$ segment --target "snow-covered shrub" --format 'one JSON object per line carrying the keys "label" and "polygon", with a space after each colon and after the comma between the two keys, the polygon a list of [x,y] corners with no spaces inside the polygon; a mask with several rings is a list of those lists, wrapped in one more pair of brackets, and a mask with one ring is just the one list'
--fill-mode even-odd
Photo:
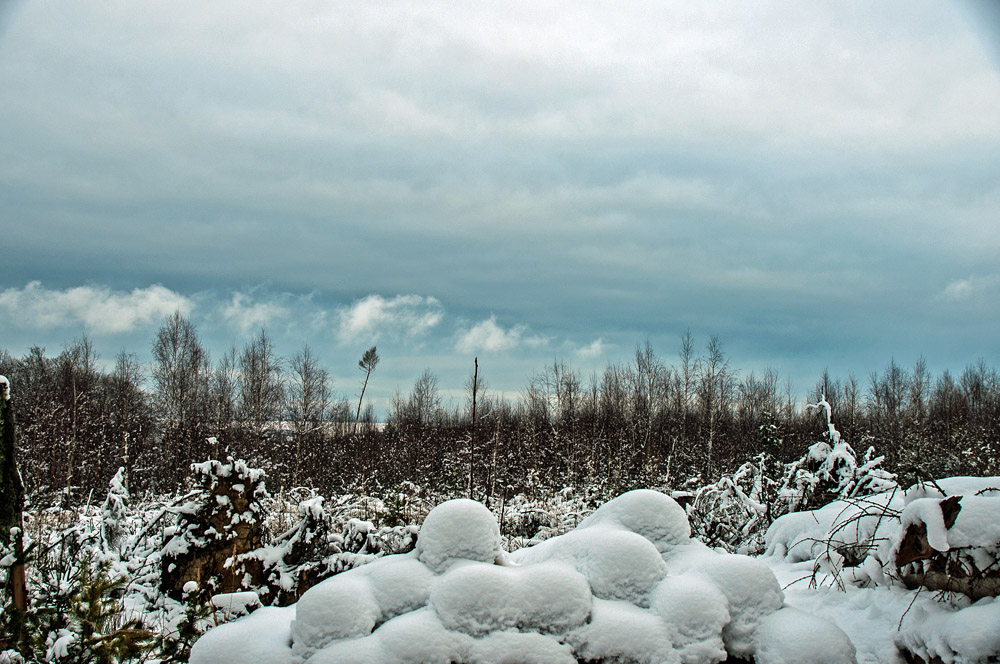
{"label": "snow-covered shrub", "polygon": [[765,535],[773,520],[784,514],[818,507],[835,500],[850,500],[891,490],[896,486],[895,475],[882,469],[883,457],[876,455],[870,446],[860,461],[850,445],[842,439],[833,422],[830,404],[823,399],[807,407],[823,412],[826,422],[825,439],[812,445],[800,459],[783,466],[765,452],[742,465],[733,473],[723,475],[718,481],[697,489],[687,508],[693,534],[708,545],[721,547],[734,552],[758,554],[766,550]]}
{"label": "snow-covered shrub", "polygon": [[777,503],[778,491],[778,482],[774,477],[782,466],[769,455],[762,453],[753,460],[742,465],[732,475],[723,475],[718,482],[699,488],[688,506],[687,512],[693,535],[710,546],[720,546],[729,551],[752,554],[760,553],[763,549],[764,534],[781,506]]}
{"label": "snow-covered shrub", "polygon": [[101,523],[100,529],[101,535],[101,550],[109,552],[119,552],[126,533],[125,526],[129,496],[124,480],[124,467],[120,467],[110,482],[108,494],[102,506]]}
{"label": "snow-covered shrub", "polygon": [[405,525],[376,527],[372,522],[339,514],[340,519],[326,510],[323,497],[314,495],[298,504],[299,520],[290,528],[247,556],[259,559],[263,566],[267,588],[261,589],[265,603],[286,605],[297,600],[304,592],[326,578],[367,563],[386,554],[403,553],[413,549],[419,528],[414,525]]}
{"label": "snow-covered shrub", "polygon": [[605,662],[711,664],[729,656],[757,658],[758,663],[792,661],[779,639],[792,639],[812,660],[839,664],[853,661],[853,647],[837,626],[825,625],[829,638],[808,640],[819,620],[768,620],[783,609],[783,594],[773,575],[764,564],[743,556],[717,552],[690,538],[683,510],[668,497],[651,491],[629,492],[599,508],[575,530],[510,554],[501,549],[498,524],[487,508],[470,500],[447,501],[429,512],[413,553],[387,556],[319,583],[304,594],[296,605],[280,609],[260,609],[247,617],[209,631],[192,649],[191,664],[233,664],[251,661],[273,664],[384,663],[388,662],[488,664],[506,662]]}
{"label": "snow-covered shrub", "polygon": [[561,489],[549,498],[529,497],[522,494],[517,494],[493,508],[498,520],[504,544],[508,550],[513,550],[534,544],[569,531],[576,527],[580,521],[596,509],[601,503],[599,490],[592,488],[580,489],[571,485]]}
{"label": "snow-covered shrub", "polygon": [[826,439],[813,444],[802,458],[787,467],[779,495],[785,506],[782,512],[794,512],[821,506],[833,500],[843,500],[888,491],[896,487],[896,476],[880,467],[885,457],[875,455],[874,448],[869,447],[860,461],[855,451],[841,436],[832,421],[831,405],[824,398],[815,404],[808,404],[806,408],[823,411],[826,422]]}
{"label": "snow-covered shrub", "polygon": [[163,591],[178,601],[183,597],[183,587],[190,581],[195,581],[205,595],[256,588],[263,585],[263,570],[260,558],[251,554],[261,548],[263,536],[263,515],[262,502],[267,496],[264,471],[251,468],[244,461],[230,457],[224,462],[213,460],[191,465],[201,489],[199,493],[178,510],[178,524],[164,532],[166,540],[162,550],[160,583]]}

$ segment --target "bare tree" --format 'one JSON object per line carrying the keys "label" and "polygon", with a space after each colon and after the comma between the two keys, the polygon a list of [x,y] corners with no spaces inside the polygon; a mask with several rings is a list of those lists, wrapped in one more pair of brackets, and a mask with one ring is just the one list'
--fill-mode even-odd
{"label": "bare tree", "polygon": [[922,424],[927,415],[928,402],[930,390],[930,375],[925,357],[921,356],[915,364],[911,378],[909,393],[907,401],[907,411],[915,423]]}
{"label": "bare tree", "polygon": [[437,376],[429,369],[425,369],[415,382],[407,403],[405,419],[411,423],[421,426],[429,425],[439,420],[441,416],[441,397],[439,392]]}
{"label": "bare tree", "polygon": [[911,379],[907,371],[898,365],[893,358],[881,376],[873,372],[870,377],[869,398],[870,416],[874,418],[875,430],[881,430],[886,437],[892,450],[899,450],[902,439],[903,424],[906,402],[910,388]]}
{"label": "bare tree", "polygon": [[120,462],[124,472],[124,480],[126,488],[130,485],[132,466],[136,457],[142,450],[135,447],[141,444],[146,434],[147,406],[144,394],[141,389],[142,379],[142,368],[135,354],[128,353],[123,349],[117,356],[113,373],[111,377],[111,396],[112,410],[115,416],[114,427],[116,436],[120,441]]}
{"label": "bare tree", "polygon": [[364,396],[371,373],[374,371],[380,359],[377,353],[376,347],[374,345],[365,351],[361,359],[358,363],[359,369],[364,372],[366,375],[359,399],[356,417],[354,427],[354,433],[357,433],[358,423],[360,421],[361,409]]}
{"label": "bare tree", "polygon": [[677,384],[678,406],[681,414],[683,436],[687,436],[688,417],[691,411],[695,390],[695,382],[697,371],[697,360],[694,353],[694,340],[689,328],[683,334],[681,338],[681,345],[678,353],[681,364],[677,374]]}
{"label": "bare tree", "polygon": [[713,457],[717,424],[721,416],[728,411],[733,391],[733,376],[729,368],[729,364],[718,336],[711,336],[706,348],[707,354],[701,363],[697,390],[702,413],[702,425],[708,429],[706,456],[704,469],[707,477],[711,475],[713,468]]}
{"label": "bare tree", "polygon": [[152,349],[153,361],[154,407],[160,418],[163,458],[159,461],[164,472],[158,478],[179,483],[196,452],[196,447],[206,435],[205,424],[210,371],[209,355],[199,340],[194,325],[177,310],[165,319],[158,331]]}
{"label": "bare tree", "polygon": [[478,356],[474,360],[474,370],[473,374],[466,383],[466,388],[469,395],[469,404],[471,424],[471,430],[468,441],[468,448],[467,452],[468,462],[467,489],[467,496],[473,499],[474,481],[474,467],[477,449],[477,409],[479,396],[484,387],[478,371]]}
{"label": "bare tree", "polygon": [[668,372],[656,355],[648,339],[643,346],[636,345],[635,355],[636,367],[633,404],[636,423],[641,429],[641,466],[645,469],[647,481],[652,482],[655,475],[656,456],[654,452],[654,425],[658,416],[668,397]]}
{"label": "bare tree", "polygon": [[96,378],[95,364],[97,357],[91,341],[85,336],[69,346],[60,356],[62,373],[69,378],[65,383],[71,390],[72,397],[70,402],[71,424],[70,433],[66,440],[66,474],[64,499],[68,505],[71,501],[74,477],[76,467],[75,458],[79,445],[81,430],[81,425],[84,403],[90,396],[90,389]]}
{"label": "bare tree", "polygon": [[263,439],[267,425],[280,417],[283,400],[283,386],[281,380],[281,362],[275,353],[274,346],[262,327],[256,335],[245,345],[238,361],[239,411],[241,421],[249,428],[258,441]]}
{"label": "bare tree", "polygon": [[177,310],[165,319],[158,332],[152,348],[154,363],[152,374],[157,408],[167,422],[176,423],[196,418],[203,381],[206,377],[208,354],[199,341],[194,325]]}
{"label": "bare tree", "polygon": [[[212,375],[210,387],[211,415],[214,436],[221,436],[230,434],[237,418],[236,411],[236,402],[238,391],[237,359],[235,346],[230,346],[229,350],[220,358]],[[217,454],[213,450],[213,457]]]}
{"label": "bare tree", "polygon": [[767,368],[759,377],[752,371],[740,382],[737,389],[738,397],[736,409],[737,415],[745,426],[754,427],[759,426],[762,420],[768,418],[773,419],[777,416],[778,406],[778,375],[775,369]]}
{"label": "bare tree", "polygon": [[302,350],[293,357],[291,364],[291,373],[285,408],[287,419],[291,422],[295,446],[291,478],[292,486],[299,486],[301,479],[302,461],[308,454],[304,448],[317,438],[321,438],[326,421],[331,398],[330,378],[327,371],[321,366],[307,344]]}

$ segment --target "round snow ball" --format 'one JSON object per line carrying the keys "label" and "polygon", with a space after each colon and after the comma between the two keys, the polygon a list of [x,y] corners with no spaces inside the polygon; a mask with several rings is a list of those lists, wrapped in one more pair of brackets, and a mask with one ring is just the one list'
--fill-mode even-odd
{"label": "round snow ball", "polygon": [[431,590],[430,605],[439,617],[445,628],[477,636],[493,631],[516,627],[520,611],[515,602],[511,570],[497,566],[481,564],[464,564],[451,569],[436,580]]}
{"label": "round snow ball", "polygon": [[433,611],[425,608],[399,616],[381,625],[369,638],[378,639],[385,654],[384,658],[381,662],[393,662],[401,664],[420,664],[456,662],[465,661],[462,655],[472,640],[463,634],[447,631]]}
{"label": "round snow ball", "polygon": [[593,612],[590,622],[567,635],[567,640],[580,661],[623,662],[638,664],[680,664],[680,657],[673,647],[667,625],[660,618],[649,611],[625,602],[598,600],[594,602]]}
{"label": "round snow ball", "polygon": [[836,624],[790,607],[785,607],[761,619],[753,637],[754,661],[760,664],[853,664],[855,660],[855,648],[849,638]]}
{"label": "round snow ball", "polygon": [[714,662],[723,660],[727,657],[722,637],[723,628],[730,620],[727,598],[714,584],[700,574],[693,573],[677,576],[668,576],[651,592],[650,603],[651,611],[662,618],[671,630],[674,645],[684,662]]}
{"label": "round snow ball", "polygon": [[727,597],[731,621],[723,628],[722,635],[728,652],[739,657],[745,657],[752,652],[751,638],[761,619],[781,608],[784,598],[780,585],[771,570],[761,561],[740,555],[717,553],[713,551],[704,551],[693,558],[691,571],[698,571],[706,577]]}
{"label": "round snow ball", "polygon": [[296,603],[296,617],[291,626],[294,653],[305,657],[335,639],[358,637],[370,634],[380,617],[380,611],[367,578],[355,573],[347,572],[329,579],[309,589]]}
{"label": "round snow ball", "polygon": [[430,511],[420,529],[416,547],[417,558],[437,574],[447,569],[454,559],[463,559],[492,563],[501,551],[499,527],[492,513],[480,503],[466,499],[457,499],[440,504]]}
{"label": "round snow ball", "polygon": [[190,656],[190,664],[241,664],[247,662],[258,664],[288,664],[292,659],[292,651],[289,646],[289,624],[294,613],[294,608],[264,607],[234,622],[225,623],[211,629],[194,643]]}
{"label": "round snow ball", "polygon": [[599,526],[618,527],[641,535],[654,544],[661,553],[676,545],[688,542],[690,538],[690,526],[685,512],[673,498],[656,491],[644,489],[627,492],[604,504],[580,523],[579,528]]}
{"label": "round snow ball", "polygon": [[381,610],[382,620],[387,620],[396,616],[425,606],[428,599],[433,574],[426,566],[410,555],[386,556],[357,569],[367,574],[374,597]]}
{"label": "round snow ball", "polygon": [[544,563],[515,568],[515,590],[522,614],[519,627],[543,632],[562,632],[585,623],[591,614],[593,599],[590,586],[586,578],[568,564]]}
{"label": "round snow ball", "polygon": [[564,536],[567,551],[577,570],[587,578],[596,597],[612,600],[622,600],[644,605],[649,591],[665,577],[666,566],[655,547],[646,539],[634,533],[598,528],[590,529],[573,531]]}
{"label": "round snow ball", "polygon": [[543,632],[560,632],[583,624],[590,614],[592,597],[587,580],[568,565],[552,563],[518,567],[504,567],[482,564],[467,564],[454,567],[437,579],[431,592],[430,604],[446,628],[475,636],[506,629],[522,629]]}

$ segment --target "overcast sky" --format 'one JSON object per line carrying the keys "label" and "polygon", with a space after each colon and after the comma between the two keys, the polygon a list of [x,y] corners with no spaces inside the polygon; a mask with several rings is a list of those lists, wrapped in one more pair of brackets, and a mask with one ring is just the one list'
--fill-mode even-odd
{"label": "overcast sky", "polygon": [[674,363],[681,333],[690,328],[700,349],[715,334],[742,374],[774,366],[804,395],[823,370],[864,378],[893,359],[908,366],[924,355],[933,371],[960,370],[980,357],[1000,366],[1000,42],[976,13],[938,0],[795,2],[418,2],[52,1],[0,2],[0,346],[19,356],[36,343],[53,352],[85,332],[109,362],[122,347],[145,358],[162,317],[178,308],[189,315],[215,356],[264,326],[287,357],[308,343],[337,379],[335,389],[352,398],[361,386],[356,360],[374,343],[383,357],[370,389],[380,411],[397,386],[405,392],[426,367],[458,394],[476,356],[492,389],[514,395],[532,373],[559,358],[586,374],[627,358],[647,338],[666,361]]}

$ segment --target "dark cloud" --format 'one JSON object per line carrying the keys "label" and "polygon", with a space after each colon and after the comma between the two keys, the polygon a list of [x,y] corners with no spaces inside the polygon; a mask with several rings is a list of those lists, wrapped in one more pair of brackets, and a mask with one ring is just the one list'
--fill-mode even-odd
{"label": "dark cloud", "polygon": [[[185,299],[208,293],[193,313],[221,347],[265,318],[294,344],[307,341],[339,352],[336,314],[374,295],[390,304],[405,295],[439,303],[443,319],[420,336],[385,337],[401,368],[464,372],[462,352],[486,347],[507,353],[503,390],[516,389],[527,373],[558,353],[595,368],[646,338],[670,356],[683,329],[722,336],[736,360],[807,376],[827,364],[865,373],[892,356],[964,363],[979,355],[1000,363],[993,334],[1000,312],[983,304],[997,276],[1000,130],[994,119],[1000,84],[956,10],[938,3],[838,3],[666,4],[618,8],[599,3],[509,3],[488,8],[435,3],[393,8],[345,3],[176,3],[154,12],[134,4],[31,2],[0,20],[0,219],[5,237],[0,289],[23,289],[31,280],[58,294],[83,286],[123,295],[156,284]],[[28,331],[6,322],[0,334],[28,341]]]}

